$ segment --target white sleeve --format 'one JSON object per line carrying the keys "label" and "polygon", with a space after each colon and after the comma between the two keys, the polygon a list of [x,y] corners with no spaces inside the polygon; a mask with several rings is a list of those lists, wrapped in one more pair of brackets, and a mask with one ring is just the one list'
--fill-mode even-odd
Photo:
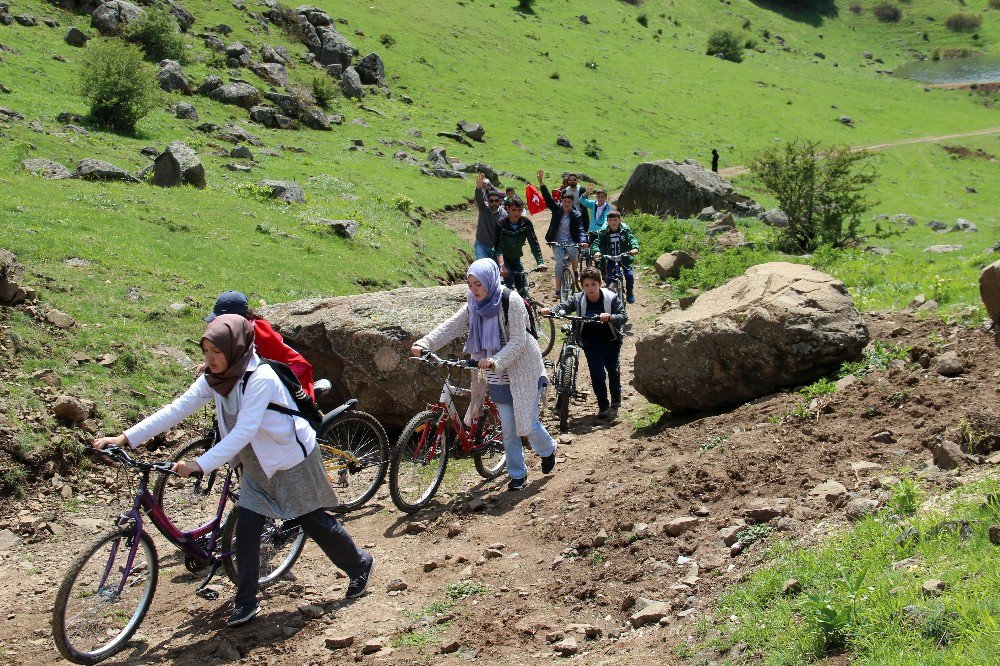
{"label": "white sleeve", "polygon": [[162,408],[152,415],[125,431],[125,435],[132,449],[151,438],[175,426],[202,407],[213,400],[213,392],[209,387],[203,374],[184,393],[168,405]]}
{"label": "white sleeve", "polygon": [[[263,417],[268,405],[271,401],[279,381],[272,371],[263,370],[267,366],[257,366],[262,369],[253,373],[243,394],[235,426],[223,439],[196,460],[204,472],[208,472],[222,466],[253,440],[260,429]],[[242,386],[238,385],[232,390],[240,390]]]}

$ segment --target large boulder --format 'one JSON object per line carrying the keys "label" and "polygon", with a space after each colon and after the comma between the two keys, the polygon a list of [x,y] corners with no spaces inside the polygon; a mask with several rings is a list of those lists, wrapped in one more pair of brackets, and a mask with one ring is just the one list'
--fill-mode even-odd
{"label": "large boulder", "polygon": [[24,266],[17,261],[16,256],[8,250],[0,248],[0,305],[16,305],[25,301],[27,293],[21,285],[24,273]]}
{"label": "large boulder", "polygon": [[682,250],[679,250],[661,254],[654,264],[654,268],[658,276],[662,279],[673,279],[679,277],[680,271],[684,269],[692,268],[695,264],[695,259],[689,254]]}
{"label": "large boulder", "polygon": [[258,187],[267,188],[269,197],[275,199],[291,203],[307,203],[302,188],[297,182],[290,181],[265,180],[258,183]]}
{"label": "large boulder", "polygon": [[[288,343],[303,354],[314,365],[314,376],[330,378],[334,388],[327,399],[332,404],[358,397],[360,408],[373,414],[389,428],[401,428],[415,414],[438,399],[444,374],[426,365],[406,360],[412,344],[454,313],[466,301],[467,287],[460,286],[411,288],[323,299],[313,299],[266,307],[262,314],[278,328]],[[439,353],[460,353],[462,341],[458,341]]]}
{"label": "large boulder", "polygon": [[220,86],[211,91],[208,96],[212,99],[220,102],[226,104],[238,106],[249,109],[258,104],[260,97],[260,91],[252,85],[241,82],[237,82]]}
{"label": "large boulder", "polygon": [[672,214],[681,217],[691,217],[710,206],[718,210],[729,210],[741,216],[756,215],[762,211],[760,206],[747,197],[735,193],[730,183],[716,173],[705,169],[690,159],[680,163],[669,160],[640,163],[634,170],[617,201],[618,208],[628,212],[643,212],[658,215]]}
{"label": "large boulder", "polygon": [[179,92],[186,95],[190,95],[192,91],[191,83],[178,62],[173,60],[165,59],[159,63],[160,69],[157,75],[157,81],[160,88],[167,92]]}
{"label": "large boulder", "polygon": [[985,268],[981,272],[979,280],[981,297],[989,315],[996,324],[1000,325],[1000,259]]}
{"label": "large boulder", "polygon": [[249,64],[249,68],[252,72],[265,81],[270,84],[277,87],[283,87],[288,85],[289,81],[289,77],[285,68],[282,64],[272,63],[263,63],[254,61]]}
{"label": "large boulder", "polygon": [[345,68],[351,65],[352,60],[357,53],[356,49],[347,38],[341,34],[331,25],[315,29],[316,40],[307,40],[307,45],[312,53],[316,55],[316,59],[323,65],[339,64]]}
{"label": "large boulder", "polygon": [[68,29],[64,37],[64,41],[71,46],[82,47],[86,45],[90,38],[87,34],[72,25]]}
{"label": "large boulder", "polygon": [[68,169],[60,163],[51,160],[34,158],[22,160],[23,169],[33,175],[49,179],[65,179],[70,177],[70,173]]}
{"label": "large boulder", "polygon": [[137,183],[140,181],[136,177],[124,170],[112,164],[103,161],[90,158],[86,158],[79,161],[76,166],[70,177],[76,179],[80,179],[90,181],[119,181],[126,182]]}
{"label": "large boulder", "polygon": [[91,16],[91,26],[106,36],[118,34],[127,24],[135,21],[140,18],[143,12],[138,6],[124,0],[110,0],[97,8]]}
{"label": "large boulder", "polygon": [[359,76],[362,83],[368,85],[385,85],[385,73],[383,61],[377,53],[371,53],[358,61],[354,66]]}
{"label": "large boulder", "polygon": [[360,99],[363,95],[363,90],[360,76],[354,67],[348,67],[342,74],[340,86],[342,94],[347,98],[356,99]]}
{"label": "large boulder", "polygon": [[205,170],[195,151],[186,144],[180,141],[174,141],[168,145],[167,149],[155,159],[153,166],[152,185],[171,187],[187,184],[202,189],[206,188]]}
{"label": "large boulder", "polygon": [[746,402],[781,388],[807,384],[860,355],[868,341],[868,331],[842,282],[805,265],[776,262],[753,266],[741,276],[701,295],[689,309],[668,311],[637,341],[634,385],[646,398],[676,412],[716,409]]}

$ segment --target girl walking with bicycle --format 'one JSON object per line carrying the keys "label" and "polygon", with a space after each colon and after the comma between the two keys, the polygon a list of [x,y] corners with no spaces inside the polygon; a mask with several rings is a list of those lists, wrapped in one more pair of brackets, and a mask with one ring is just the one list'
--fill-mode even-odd
{"label": "girl walking with bicycle", "polygon": [[199,343],[204,353],[205,371],[178,399],[118,436],[95,439],[94,448],[136,446],[169,429],[214,400],[221,438],[219,442],[196,460],[177,462],[172,470],[183,477],[210,472],[235,459],[242,465],[235,536],[235,553],[238,583],[233,611],[227,623],[230,628],[248,623],[261,611],[256,599],[260,564],[260,537],[266,518],[297,522],[308,536],[312,537],[331,561],[350,576],[347,598],[359,597],[365,590],[375,559],[357,547],[340,522],[324,510],[339,505],[325,471],[314,431],[305,419],[275,409],[296,410],[294,399],[270,366],[261,363],[254,349],[254,325],[241,315],[225,314],[212,319]]}
{"label": "girl walking with bicycle", "polygon": [[[581,317],[597,319],[602,324],[583,326],[580,335],[580,343],[586,356],[594,392],[598,402],[598,419],[608,419],[611,410],[620,408],[621,402],[620,355],[622,344],[621,330],[628,320],[620,297],[612,291],[602,287],[602,275],[598,269],[591,267],[580,272],[583,291],[554,307],[543,309],[540,313],[560,316],[575,312]],[[608,391],[610,383],[610,401]]]}
{"label": "girl walking with bicycle", "polygon": [[[497,264],[488,258],[472,262],[467,272],[468,294],[467,303],[451,317],[413,345],[411,353],[415,356],[434,351],[467,333],[468,337],[464,350],[476,360],[480,369],[485,372],[486,388],[499,413],[509,478],[508,491],[520,490],[527,485],[527,472],[520,437],[527,437],[533,449],[542,459],[542,471],[547,474],[554,470],[556,443],[539,420],[538,413],[542,390],[547,382],[542,358],[538,346],[527,332],[528,314],[522,298],[509,298],[508,312],[504,313],[502,305],[504,289]],[[474,377],[473,382],[482,382],[482,377]]]}

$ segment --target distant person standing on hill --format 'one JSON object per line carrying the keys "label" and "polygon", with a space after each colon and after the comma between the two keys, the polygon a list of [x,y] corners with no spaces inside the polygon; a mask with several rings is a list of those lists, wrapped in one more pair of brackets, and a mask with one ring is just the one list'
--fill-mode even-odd
{"label": "distant person standing on hill", "polygon": [[711,167],[713,172],[718,173],[719,158],[719,154],[717,150],[713,148],[711,152],[712,152],[712,165]]}
{"label": "distant person standing on hill", "polygon": [[502,197],[501,193],[491,186],[482,173],[478,173],[475,194],[475,198],[478,210],[478,215],[476,233],[474,244],[474,251],[477,259],[487,258],[496,260],[494,249],[496,242],[496,231],[499,223],[505,214],[501,207]]}

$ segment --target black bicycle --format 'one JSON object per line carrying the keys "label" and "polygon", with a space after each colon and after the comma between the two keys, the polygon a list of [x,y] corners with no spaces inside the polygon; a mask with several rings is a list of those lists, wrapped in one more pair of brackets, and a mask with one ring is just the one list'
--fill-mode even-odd
{"label": "black bicycle", "polygon": [[[559,289],[559,297],[561,302],[566,300],[576,291],[577,285],[571,262],[567,260],[564,264],[563,270],[559,277],[560,278]],[[549,243],[551,247],[574,248],[581,252],[584,248],[579,243]]]}
{"label": "black bicycle", "polygon": [[541,272],[546,269],[535,268],[529,271],[521,271],[507,270],[515,289],[524,298],[532,325],[537,334],[537,342],[543,357],[553,350],[555,339],[555,326],[553,320],[544,318],[540,313],[544,306],[533,298],[530,294],[530,289],[536,285],[528,279],[528,273]]}
{"label": "black bicycle", "polygon": [[581,348],[579,337],[583,326],[587,324],[598,324],[602,323],[599,319],[561,314],[550,314],[546,316],[551,320],[558,318],[569,322],[561,328],[566,335],[557,361],[554,368],[552,383],[556,392],[555,411],[559,419],[560,432],[568,432],[569,407],[571,399],[577,392],[577,379],[579,367],[579,356]]}
{"label": "black bicycle", "polygon": [[601,255],[598,260],[601,265],[601,269],[604,276],[607,287],[617,294],[622,304],[623,309],[627,309],[626,287],[624,270],[622,260],[632,255],[626,253],[614,255]]}

